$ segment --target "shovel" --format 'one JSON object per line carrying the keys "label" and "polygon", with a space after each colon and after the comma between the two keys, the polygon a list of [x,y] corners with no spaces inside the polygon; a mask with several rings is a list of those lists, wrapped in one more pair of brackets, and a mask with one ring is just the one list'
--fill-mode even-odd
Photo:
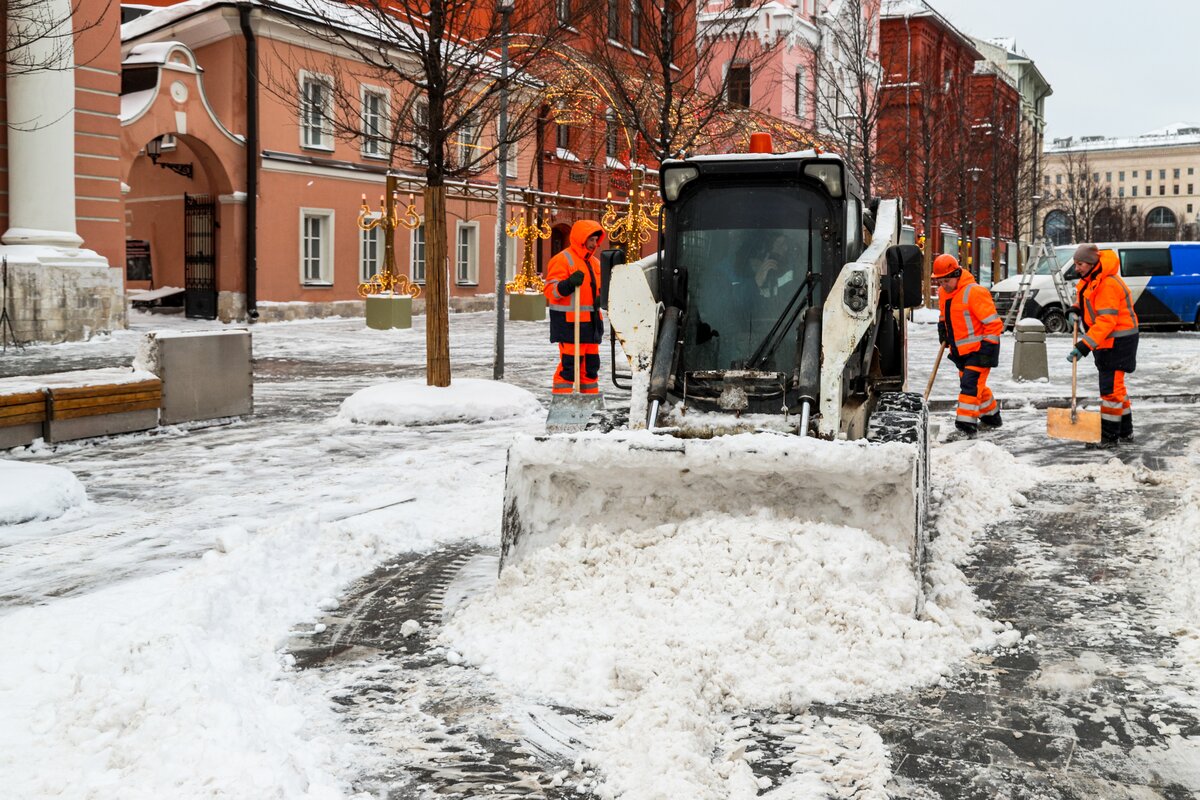
{"label": "shovel", "polygon": [[938,352],[924,395],[924,400],[927,404],[937,374],[940,363],[947,348],[946,344],[942,344]]}
{"label": "shovel", "polygon": [[[577,287],[574,293],[574,338],[575,352],[572,394],[553,394],[546,422],[547,433],[572,433],[582,431],[590,420],[593,412],[604,408],[603,394],[581,394],[580,389],[580,378],[583,356],[580,352],[580,311],[579,296],[581,287]],[[593,309],[594,314],[599,312]]]}
{"label": "shovel", "polygon": [[[1063,439],[1086,442],[1099,442],[1101,438],[1101,416],[1099,412],[1081,411],[1077,409],[1077,379],[1078,359],[1072,363],[1071,408],[1049,408],[1047,416],[1047,435],[1052,438]],[[1073,347],[1078,341],[1078,321],[1075,322],[1073,337]]]}

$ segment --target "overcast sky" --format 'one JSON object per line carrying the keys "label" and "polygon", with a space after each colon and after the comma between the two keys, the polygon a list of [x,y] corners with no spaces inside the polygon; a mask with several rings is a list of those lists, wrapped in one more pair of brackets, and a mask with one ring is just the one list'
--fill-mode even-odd
{"label": "overcast sky", "polygon": [[1074,135],[1132,136],[1182,121],[1200,126],[1200,3],[1195,0],[1141,0],[1132,4],[1123,0],[926,0],[964,33],[983,39],[998,37],[1015,37],[1017,47],[1033,59],[1054,90],[1047,100],[1047,138]]}

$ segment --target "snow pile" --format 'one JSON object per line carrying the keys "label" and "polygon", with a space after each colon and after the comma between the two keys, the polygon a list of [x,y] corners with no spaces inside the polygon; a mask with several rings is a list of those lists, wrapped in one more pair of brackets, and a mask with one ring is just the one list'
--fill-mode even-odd
{"label": "snow pile", "polygon": [[[968,493],[954,499],[956,512],[944,515],[939,541],[953,544],[934,548],[935,601],[927,618],[912,618],[913,581],[907,553],[857,528],[784,518],[765,511],[751,517],[712,514],[652,528],[610,529],[598,524],[566,528],[557,542],[535,550],[503,572],[496,588],[459,608],[443,635],[446,645],[528,697],[613,715],[596,733],[591,756],[606,782],[596,790],[603,797],[753,798],[760,788],[750,766],[754,758],[738,740],[730,719],[740,711],[756,709],[803,711],[811,703],[863,698],[937,680],[973,649],[1014,642],[1015,634],[980,616],[978,603],[954,561],[968,553],[971,535],[997,518],[1032,474],[993,445],[981,444],[952,454],[936,473]],[[846,448],[843,471],[851,472],[864,451]],[[819,796],[784,783],[777,797]],[[795,778],[810,788],[820,778],[809,772]],[[639,497],[608,499],[612,505],[641,503]],[[886,759],[880,759],[876,771],[886,780]]]}
{"label": "snow pile", "polygon": [[555,541],[564,528],[586,521],[602,521],[605,528],[642,530],[705,512],[736,515],[770,508],[780,517],[834,522],[871,532],[898,549],[908,549],[914,537],[914,480],[916,447],[900,443],[869,445],[863,441],[833,441],[767,432],[718,436],[711,439],[682,439],[638,430],[610,434],[586,433],[549,439],[518,435],[509,450],[506,506],[520,513],[523,529],[516,556]]}
{"label": "snow pile", "polygon": [[527,390],[503,382],[474,379],[457,379],[447,387],[432,387],[418,380],[391,382],[372,386],[357,392],[344,400],[338,415],[340,419],[354,423],[411,426],[464,422],[468,423],[524,417],[545,413],[535,395]]}
{"label": "snow pile", "polygon": [[309,730],[311,719],[329,713],[291,680],[282,680],[285,670],[277,651],[289,626],[314,616],[319,601],[378,562],[386,545],[375,536],[317,523],[314,514],[250,536],[234,529],[218,532],[219,547],[181,570],[10,613],[0,628],[0,761],[6,796],[95,798],[238,797],[320,800],[346,797],[345,787],[329,776],[354,774],[357,753]]}
{"label": "snow pile", "polygon": [[938,308],[930,308],[920,307],[910,311],[910,321],[914,323],[923,324],[935,324],[939,321],[940,315]]}
{"label": "snow pile", "polygon": [[45,520],[58,518],[71,509],[83,505],[86,501],[86,492],[82,484],[69,470],[59,467],[8,460],[0,460],[0,525],[12,525],[34,520]]}

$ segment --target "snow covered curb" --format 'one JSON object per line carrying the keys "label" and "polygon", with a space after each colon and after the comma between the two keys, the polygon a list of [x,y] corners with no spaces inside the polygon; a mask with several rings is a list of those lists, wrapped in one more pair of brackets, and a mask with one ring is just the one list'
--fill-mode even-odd
{"label": "snow covered curb", "polygon": [[[535,551],[503,574],[496,589],[461,607],[443,633],[443,643],[530,698],[613,715],[596,733],[591,759],[607,781],[595,789],[601,797],[753,798],[760,789],[732,721],[739,712],[763,708],[802,713],[810,703],[862,698],[936,681],[973,650],[1015,644],[1020,635],[986,619],[958,564],[968,556],[974,535],[1025,499],[1019,494],[1037,475],[994,445],[982,443],[936,453],[935,482],[949,486],[929,571],[934,585],[925,619],[911,617],[911,576],[905,554],[856,528],[783,519],[764,513],[749,518],[715,514],[644,530],[613,531],[599,525],[566,529],[558,543]],[[791,782],[773,790],[792,797]]]}
{"label": "snow covered curb", "polygon": [[54,519],[63,515],[69,510],[83,505],[87,500],[85,488],[69,470],[60,467],[9,460],[0,460],[0,526],[18,524],[29,521]]}
{"label": "snow covered curb", "polygon": [[430,387],[423,381],[412,380],[384,383],[363,389],[343,400],[337,419],[351,423],[408,426],[430,425],[450,423],[470,423],[524,417],[544,413],[543,407],[532,392],[503,382],[474,379],[457,379],[447,387]]}

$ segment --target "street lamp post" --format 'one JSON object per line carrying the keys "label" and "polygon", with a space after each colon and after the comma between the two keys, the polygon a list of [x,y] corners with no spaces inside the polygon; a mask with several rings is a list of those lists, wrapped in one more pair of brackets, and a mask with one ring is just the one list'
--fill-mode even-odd
{"label": "street lamp post", "polygon": [[495,276],[496,318],[495,349],[493,375],[494,380],[502,380],[504,372],[504,346],[505,286],[507,254],[507,237],[505,228],[507,219],[508,122],[507,117],[508,91],[508,43],[510,15],[514,9],[515,0],[497,0],[497,10],[501,18],[501,52],[498,132],[499,141],[498,156],[499,163],[496,226],[496,259]]}

